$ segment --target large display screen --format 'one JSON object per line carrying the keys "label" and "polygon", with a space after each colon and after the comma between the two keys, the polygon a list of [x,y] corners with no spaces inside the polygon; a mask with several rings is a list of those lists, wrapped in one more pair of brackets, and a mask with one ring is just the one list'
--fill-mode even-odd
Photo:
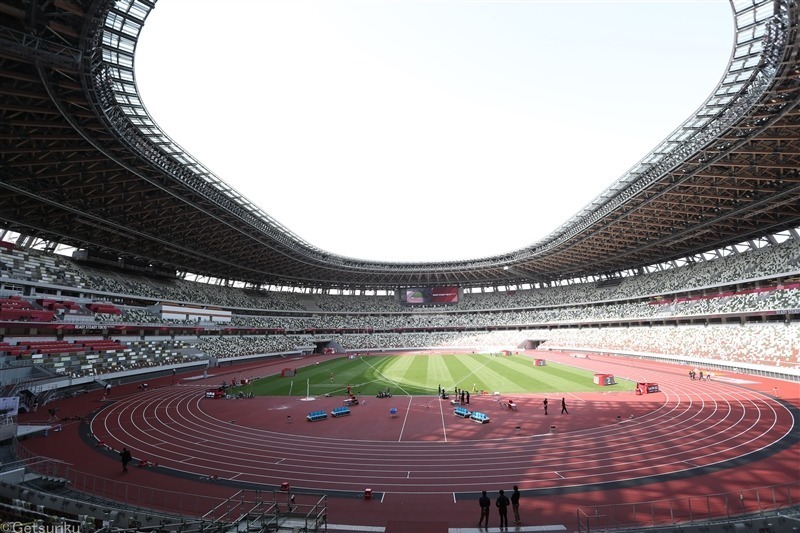
{"label": "large display screen", "polygon": [[458,287],[423,287],[421,288],[405,288],[403,294],[403,302],[409,305],[440,304],[453,304],[458,303]]}

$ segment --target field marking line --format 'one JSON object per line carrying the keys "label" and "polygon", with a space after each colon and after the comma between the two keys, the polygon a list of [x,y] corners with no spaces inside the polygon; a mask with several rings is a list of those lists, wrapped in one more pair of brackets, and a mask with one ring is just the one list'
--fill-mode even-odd
{"label": "field marking line", "polygon": [[476,368],[471,372],[468,374],[464,376],[459,380],[456,380],[461,384],[462,384],[464,380],[468,379],[471,376],[477,376],[478,371],[479,371],[485,367],[488,366],[491,361],[491,359],[487,359],[486,362],[485,362]]}
{"label": "field marking line", "polygon": [[410,411],[411,404],[414,398],[410,396],[408,402],[408,403],[401,428],[400,435],[399,433],[398,441],[402,441],[402,436],[407,422]]}
{"label": "field marking line", "polygon": [[437,403],[439,403],[440,410],[440,414],[442,419],[442,426],[443,432],[444,442],[447,442],[446,429],[444,413],[441,400]]}
{"label": "field marking line", "polygon": [[[384,374],[373,365],[365,361],[363,357],[361,357],[361,361],[368,366],[374,370],[378,375],[382,376],[385,380],[390,382],[405,394],[410,396],[410,394],[400,385],[395,381],[390,378]],[[373,380],[374,382],[379,380]]]}

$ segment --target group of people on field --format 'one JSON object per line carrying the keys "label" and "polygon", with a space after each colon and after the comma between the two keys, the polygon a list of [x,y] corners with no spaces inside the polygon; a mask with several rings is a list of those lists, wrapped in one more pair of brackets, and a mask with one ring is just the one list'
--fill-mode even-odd
{"label": "group of people on field", "polygon": [[[514,524],[520,524],[521,520],[519,512],[520,491],[517,485],[514,485],[513,490],[510,497],[506,496],[504,490],[500,489],[494,504],[498,510],[500,521],[500,529],[508,528],[508,507],[511,506],[514,516]],[[488,528],[489,516],[492,502],[484,489],[479,499],[480,512],[481,512],[478,524],[478,527]]]}
{"label": "group of people on field", "polygon": [[[568,410],[567,409],[566,402],[565,398],[562,398],[561,403],[561,414],[569,414]],[[544,414],[547,415],[548,413],[548,400],[546,397],[543,401]]]}
{"label": "group of people on field", "polygon": [[701,381],[705,380],[710,381],[714,373],[708,372],[705,373],[696,369],[689,370],[689,376],[692,381],[698,379]]}

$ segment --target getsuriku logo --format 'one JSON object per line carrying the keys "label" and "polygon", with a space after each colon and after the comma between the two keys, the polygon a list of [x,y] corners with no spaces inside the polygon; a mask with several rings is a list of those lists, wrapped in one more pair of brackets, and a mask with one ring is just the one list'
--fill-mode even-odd
{"label": "getsuriku logo", "polygon": [[80,528],[74,525],[68,524],[48,524],[33,522],[12,522],[0,521],[0,533],[80,533]]}

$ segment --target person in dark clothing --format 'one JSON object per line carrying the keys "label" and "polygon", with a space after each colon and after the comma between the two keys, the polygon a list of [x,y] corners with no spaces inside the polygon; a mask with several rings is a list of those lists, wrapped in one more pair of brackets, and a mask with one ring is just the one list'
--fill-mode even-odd
{"label": "person in dark clothing", "polygon": [[484,527],[488,528],[489,511],[490,509],[491,503],[490,499],[487,495],[485,489],[479,499],[479,505],[481,510],[480,519],[479,517],[478,527]]}
{"label": "person in dark clothing", "polygon": [[512,508],[514,515],[514,524],[520,524],[521,522],[519,511],[519,503],[521,494],[520,494],[518,486],[514,484],[512,494],[510,500]]}
{"label": "person in dark clothing", "polygon": [[561,406],[562,406],[561,410],[561,414],[569,414],[567,410],[565,399],[566,398],[562,398]]}
{"label": "person in dark clothing", "polygon": [[495,504],[498,509],[500,518],[500,529],[507,528],[508,526],[507,508],[510,502],[508,497],[504,495],[504,490],[500,489],[498,499],[497,497]]}
{"label": "person in dark clothing", "polygon": [[126,448],[124,446],[120,454],[123,470],[123,472],[128,472],[128,465],[132,459],[132,453]]}
{"label": "person in dark clothing", "polygon": [[543,401],[544,413],[546,416],[548,413],[548,400],[546,397]]}

